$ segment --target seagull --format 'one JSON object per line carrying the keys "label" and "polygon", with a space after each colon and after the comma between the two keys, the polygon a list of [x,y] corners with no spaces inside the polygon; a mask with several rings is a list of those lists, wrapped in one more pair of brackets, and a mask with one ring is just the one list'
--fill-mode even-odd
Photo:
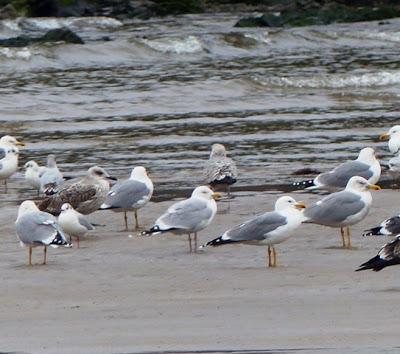
{"label": "seagull", "polygon": [[16,172],[18,166],[19,146],[26,146],[23,142],[19,141],[14,137],[9,135],[5,135],[0,138],[0,180],[4,180],[5,190],[7,193],[7,180],[12,174]]}
{"label": "seagull", "polygon": [[389,139],[388,143],[388,147],[391,153],[395,154],[399,152],[400,148],[400,125],[396,125],[392,127],[391,127],[388,132],[381,134],[379,138],[381,140],[385,140]]}
{"label": "seagull", "polygon": [[375,271],[379,271],[388,266],[400,264],[400,234],[395,239],[384,245],[380,250],[377,255],[366,262],[360,265],[356,271],[360,271],[364,270],[371,269]]}
{"label": "seagull", "polygon": [[70,180],[68,183],[64,183],[56,193],[45,198],[40,202],[39,207],[40,210],[46,211],[54,215],[58,215],[61,211],[61,206],[65,203],[71,204],[74,209],[79,212],[86,215],[98,210],[105,200],[110,189],[110,184],[117,179],[110,176],[103,168],[96,166],[89,168],[89,169],[85,177]]}
{"label": "seagull", "polygon": [[116,211],[124,211],[125,231],[128,231],[127,212],[129,210],[134,210],[135,220],[135,228],[139,230],[139,226],[137,210],[143,207],[151,198],[153,191],[153,184],[151,180],[148,176],[146,170],[143,166],[137,166],[132,171],[129,179],[120,184],[115,185],[109,193],[105,202],[101,205],[100,209],[104,210],[109,209]]}
{"label": "seagull", "polygon": [[63,175],[59,170],[57,166],[55,156],[51,153],[47,158],[47,165],[44,171],[40,175],[40,188],[41,192],[45,192],[46,195],[50,194],[54,194],[55,188],[61,185],[64,181]]}
{"label": "seagull", "polygon": [[18,151],[14,147],[11,147],[7,148],[0,148],[0,156],[2,156],[0,160],[0,180],[4,180],[5,190],[6,193],[7,191],[7,180],[10,176],[16,172],[18,163]]}
{"label": "seagull", "polygon": [[[312,206],[305,209],[304,214],[305,220],[302,222],[313,223],[338,228],[340,227],[343,245],[343,248],[351,248],[351,242],[349,226],[357,223],[364,219],[368,213],[372,202],[372,196],[369,190],[380,190],[379,186],[369,183],[365,178],[358,176],[353,176],[348,182],[345,190],[331,194],[316,203]],[[344,227],[347,227],[347,243],[345,238]]]}
{"label": "seagull", "polygon": [[220,144],[213,144],[209,159],[206,164],[204,172],[205,181],[213,188],[214,188],[220,185],[225,187],[228,192],[228,196],[230,196],[230,186],[237,182],[237,170],[235,162],[230,158],[226,157],[226,150],[224,145]]}
{"label": "seagull", "polygon": [[44,171],[47,168],[44,166],[40,166],[34,161],[33,160],[26,162],[24,166],[25,168],[25,179],[28,184],[39,192],[41,183],[40,182],[40,176]]}
{"label": "seagull", "polygon": [[194,252],[197,252],[197,232],[203,229],[209,225],[213,219],[217,211],[217,205],[215,201],[220,198],[220,193],[214,193],[208,186],[199,186],[194,189],[190,198],[176,203],[169,207],[167,211],[157,219],[153,227],[148,230],[141,233],[143,235],[149,235],[170,232],[176,234],[187,234],[189,243],[189,251],[191,254],[193,250],[192,243],[191,234],[194,234]]}
{"label": "seagull", "polygon": [[21,203],[18,212],[18,216],[16,222],[16,232],[22,246],[26,246],[29,247],[29,265],[32,265],[32,247],[43,246],[44,248],[44,253],[43,264],[46,264],[47,252],[47,246],[51,246],[56,248],[60,246],[71,247],[72,245],[68,243],[54,216],[48,213],[39,211],[39,210],[33,201],[28,200]]}
{"label": "seagull", "polygon": [[365,178],[369,183],[374,184],[378,182],[381,174],[381,167],[379,162],[376,158],[374,149],[367,147],[361,150],[357,159],[343,163],[332,170],[328,172],[322,173],[317,176],[314,179],[300,182],[295,182],[293,186],[300,186],[310,190],[315,189],[325,189],[330,191],[334,191],[345,188],[350,178],[354,176],[360,176]]}
{"label": "seagull", "polygon": [[303,210],[305,207],[304,203],[298,202],[290,196],[282,196],[276,201],[274,211],[267,212],[238,225],[228,230],[221,236],[211,241],[200,247],[201,248],[208,246],[218,246],[231,243],[244,243],[254,245],[268,245],[268,267],[276,267],[276,252],[274,245],[282,242],[288,239],[301,224],[303,219]]}
{"label": "seagull", "polygon": [[363,236],[378,236],[382,235],[387,236],[395,236],[399,234],[400,234],[400,214],[399,214],[385,220],[377,226],[370,229],[366,230],[363,232]]}
{"label": "seagull", "polygon": [[61,212],[58,218],[58,222],[61,228],[66,234],[70,235],[70,244],[72,241],[72,237],[75,237],[77,240],[77,248],[80,248],[80,237],[84,236],[87,232],[94,229],[93,225],[91,225],[89,221],[85,218],[85,216],[78,212],[68,203],[64,203],[61,208]]}

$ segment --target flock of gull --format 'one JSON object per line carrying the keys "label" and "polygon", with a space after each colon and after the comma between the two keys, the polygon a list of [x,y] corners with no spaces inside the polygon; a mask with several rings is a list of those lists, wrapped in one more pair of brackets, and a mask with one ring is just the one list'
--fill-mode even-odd
{"label": "flock of gull", "polygon": [[[284,242],[304,223],[312,223],[340,229],[343,248],[352,248],[350,227],[366,218],[372,203],[371,190],[379,190],[378,182],[381,174],[381,166],[375,155],[375,151],[370,147],[363,148],[356,160],[345,162],[328,172],[322,173],[310,180],[293,183],[296,187],[308,190],[323,189],[331,193],[309,207],[289,196],[282,196],[276,200],[274,210],[261,214],[231,228],[218,237],[199,247],[196,234],[211,223],[217,212],[217,201],[222,197],[217,191],[226,191],[230,199],[230,186],[237,181],[237,169],[234,161],[227,156],[225,146],[213,143],[209,159],[204,166],[204,185],[196,187],[189,198],[172,204],[155,222],[151,228],[140,233],[144,236],[163,233],[182,234],[187,235],[190,253],[195,252],[208,246],[219,246],[232,243],[241,243],[267,246],[268,266],[275,267],[277,263],[275,245]],[[129,230],[127,211],[134,211],[135,229],[139,230],[138,210],[149,202],[153,193],[153,184],[143,166],[134,167],[127,181],[119,182],[99,166],[90,167],[85,176],[66,180],[58,168],[54,155],[48,155],[47,166],[40,166],[33,160],[25,164],[25,180],[40,196],[39,201],[27,200],[20,204],[16,221],[16,232],[21,244],[29,249],[29,265],[32,265],[32,249],[38,246],[43,246],[43,264],[46,264],[47,247],[72,247],[72,240],[76,241],[78,249],[81,238],[94,228],[86,216],[98,210],[123,211],[125,230]],[[378,271],[389,265],[400,264],[400,214],[384,221],[378,226],[365,231],[363,235],[390,235],[395,237],[392,241],[383,246],[378,255],[361,265],[357,270],[371,269]],[[7,192],[7,180],[17,171],[19,150],[24,144],[8,134],[0,139],[0,180],[3,180]],[[394,126],[386,133],[381,135],[381,139],[389,138],[389,151],[399,155],[389,160],[390,173],[400,173],[400,126]]]}

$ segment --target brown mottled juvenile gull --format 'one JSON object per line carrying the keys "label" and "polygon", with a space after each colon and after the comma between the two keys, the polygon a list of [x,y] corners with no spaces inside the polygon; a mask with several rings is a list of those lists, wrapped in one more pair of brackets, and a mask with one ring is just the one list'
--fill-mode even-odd
{"label": "brown mottled juvenile gull", "polygon": [[322,173],[317,176],[314,179],[300,182],[296,182],[292,185],[308,189],[324,189],[332,191],[345,188],[350,178],[354,176],[360,176],[365,178],[369,183],[374,184],[378,182],[381,174],[381,167],[379,162],[376,158],[374,149],[368,147],[361,150],[357,159],[343,163],[332,170],[328,172]]}
{"label": "brown mottled juvenile gull", "polygon": [[169,207],[167,211],[157,219],[153,227],[147,231],[142,232],[142,235],[149,235],[170,232],[176,234],[187,234],[189,243],[189,251],[193,252],[191,234],[194,234],[194,252],[197,252],[197,232],[203,229],[209,225],[213,219],[217,211],[217,207],[215,199],[219,199],[220,195],[216,193],[206,186],[200,186],[195,188],[190,198],[176,203]]}
{"label": "brown mottled juvenile gull", "polygon": [[399,152],[400,152],[400,125],[395,125],[389,129],[389,131],[380,135],[380,140],[385,140],[389,139],[388,143],[388,147],[391,153],[395,154]]}
{"label": "brown mottled juvenile gull", "polygon": [[101,205],[100,209],[110,209],[114,211],[124,211],[125,230],[128,230],[127,213],[128,210],[134,210],[135,220],[135,228],[139,229],[137,210],[143,207],[151,198],[153,191],[153,184],[151,180],[148,176],[146,170],[143,166],[137,166],[132,171],[129,179],[121,183],[114,186],[108,194],[106,201]]}
{"label": "brown mottled juvenile gull", "polygon": [[276,252],[274,246],[288,239],[301,224],[304,218],[302,212],[305,206],[302,202],[298,202],[290,196],[282,196],[276,201],[274,211],[267,212],[238,225],[228,230],[221,236],[206,243],[201,248],[208,246],[218,246],[231,243],[244,243],[254,245],[268,245],[268,266],[272,267],[276,267]]}
{"label": "brown mottled juvenile gull", "polygon": [[61,212],[58,218],[58,222],[63,231],[70,236],[70,242],[72,242],[72,237],[75,237],[77,241],[77,247],[80,248],[80,237],[82,237],[89,231],[94,229],[93,225],[91,225],[89,221],[85,218],[85,216],[78,212],[68,203],[64,203],[61,208]]}
{"label": "brown mottled juvenile gull", "polygon": [[[348,182],[345,190],[331,194],[327,196],[313,205],[305,209],[304,214],[305,218],[303,222],[323,225],[336,228],[340,228],[343,244],[343,248],[351,248],[351,242],[349,226],[357,223],[364,219],[368,213],[372,202],[372,196],[369,190],[380,190],[379,186],[371,184],[364,178],[359,176],[354,176]],[[343,227],[347,228],[347,241],[346,241]]]}
{"label": "brown mottled juvenile gull", "polygon": [[400,264],[400,234],[397,237],[383,246],[380,250],[377,255],[366,262],[360,265],[356,271],[360,271],[370,269],[374,271],[379,271],[388,266]]}
{"label": "brown mottled juvenile gull", "polygon": [[206,163],[205,167],[204,172],[205,181],[213,188],[220,186],[224,186],[227,190],[230,196],[230,186],[237,182],[237,170],[235,162],[230,158],[226,157],[226,150],[224,145],[220,144],[213,144],[209,159]]}
{"label": "brown mottled juvenile gull", "polygon": [[111,180],[115,181],[115,178],[110,176],[103,168],[96,166],[89,168],[89,169],[85,177],[71,180],[61,185],[57,193],[44,198],[39,205],[39,209],[50,213],[57,216],[61,211],[61,206],[65,203],[69,203],[77,211],[83,214],[89,214],[99,209],[103,202],[106,200],[110,187]]}
{"label": "brown mottled juvenile gull", "polygon": [[33,201],[27,201],[23,202],[20,206],[18,212],[18,216],[16,222],[16,232],[19,239],[20,239],[21,245],[29,247],[29,265],[32,265],[32,247],[43,246],[44,248],[44,253],[43,264],[46,264],[47,250],[47,246],[57,247],[61,246],[70,247],[71,245],[67,241],[54,216],[48,213],[40,211],[39,210]]}
{"label": "brown mottled juvenile gull", "polygon": [[387,219],[382,222],[377,226],[370,229],[366,230],[363,232],[363,236],[381,236],[379,235],[388,236],[397,236],[400,232],[400,214],[398,214]]}

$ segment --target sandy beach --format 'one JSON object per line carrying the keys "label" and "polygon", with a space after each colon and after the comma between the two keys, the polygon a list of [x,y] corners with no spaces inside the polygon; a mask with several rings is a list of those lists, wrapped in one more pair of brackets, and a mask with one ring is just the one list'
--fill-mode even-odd
{"label": "sandy beach", "polygon": [[[0,272],[2,284],[0,307],[2,324],[0,340],[0,350],[6,352],[43,353],[131,353],[147,351],[263,350],[294,349],[304,352],[395,352],[399,342],[398,328],[400,321],[395,313],[400,290],[398,276],[400,267],[389,267],[378,273],[369,271],[354,273],[357,266],[372,257],[389,238],[362,238],[361,231],[399,212],[398,191],[384,190],[373,193],[374,202],[369,217],[352,228],[354,250],[342,250],[338,230],[312,225],[303,225],[292,238],[277,247],[279,267],[270,270],[265,267],[265,248],[245,245],[230,245],[209,249],[194,255],[189,254],[186,237],[169,235],[138,238],[137,232],[119,232],[123,225],[122,214],[98,211],[90,217],[94,223],[107,223],[82,241],[80,249],[50,249],[48,266],[27,266],[27,251],[19,246],[14,229],[17,206],[1,207],[1,245]],[[211,225],[199,235],[202,243],[217,236],[227,228],[254,215],[271,209],[279,193],[236,192],[228,213],[226,201],[219,203],[220,211]],[[151,202],[140,212],[141,223],[149,227],[157,216],[170,205],[171,201]],[[319,199],[320,195],[298,192],[290,195],[307,203]],[[40,263],[42,255],[42,249],[35,249],[33,261]]]}

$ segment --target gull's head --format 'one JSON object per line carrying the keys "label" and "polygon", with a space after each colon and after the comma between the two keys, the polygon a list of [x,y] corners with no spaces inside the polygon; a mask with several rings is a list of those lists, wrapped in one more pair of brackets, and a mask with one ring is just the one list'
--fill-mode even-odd
{"label": "gull's head", "polygon": [[30,169],[37,170],[39,166],[38,165],[35,161],[31,160],[27,162],[24,165],[25,169]]}
{"label": "gull's head", "polygon": [[365,163],[369,163],[375,160],[375,151],[374,149],[370,147],[366,147],[361,150],[358,157],[358,160]]}
{"label": "gull's head", "polygon": [[305,208],[306,207],[304,203],[302,202],[298,202],[293,198],[289,196],[283,196],[279,198],[278,198],[276,202],[275,203],[275,211],[280,211],[288,209],[301,210]]}
{"label": "gull's head", "polygon": [[381,134],[379,138],[381,140],[386,140],[390,138],[391,138],[398,133],[400,133],[400,125],[396,125],[392,127],[391,127],[388,132]]}
{"label": "gull's head", "polygon": [[14,156],[18,157],[19,153],[18,148],[11,146],[12,147],[5,148],[6,153],[6,157],[9,157]]}
{"label": "gull's head", "polygon": [[27,201],[22,202],[18,210],[18,217],[31,212],[39,211],[39,210],[34,202],[29,200],[25,200]]}
{"label": "gull's head", "polygon": [[137,178],[141,178],[148,177],[147,172],[145,168],[146,167],[141,166],[137,166],[132,169],[130,177],[133,179]]}
{"label": "gull's head", "polygon": [[192,193],[192,197],[202,198],[208,200],[219,200],[221,197],[222,196],[218,193],[213,192],[209,187],[205,186],[198,186],[200,187],[196,187]]}
{"label": "gull's head", "polygon": [[68,203],[64,203],[61,207],[61,211],[63,212],[64,211],[73,210],[73,209],[72,205]]}
{"label": "gull's head", "polygon": [[105,179],[109,181],[109,182],[114,181],[116,181],[116,178],[109,175],[106,171],[106,170],[98,166],[94,166],[90,168],[89,167],[88,174],[91,176],[98,179]]}
{"label": "gull's head", "polygon": [[225,157],[226,155],[226,150],[224,145],[217,143],[215,144],[213,144],[212,147],[211,151],[210,158],[219,157]]}
{"label": "gull's head", "polygon": [[52,167],[56,167],[56,160],[55,155],[51,154],[50,153],[47,157],[47,167],[54,168]]}
{"label": "gull's head", "polygon": [[377,185],[371,184],[364,178],[360,176],[355,176],[351,177],[346,186],[346,190],[350,190],[354,191],[363,192],[370,190],[380,190],[381,188]]}
{"label": "gull's head", "polygon": [[25,146],[25,144],[23,142],[19,141],[14,137],[9,135],[6,135],[0,138],[0,144],[3,144],[11,146]]}

